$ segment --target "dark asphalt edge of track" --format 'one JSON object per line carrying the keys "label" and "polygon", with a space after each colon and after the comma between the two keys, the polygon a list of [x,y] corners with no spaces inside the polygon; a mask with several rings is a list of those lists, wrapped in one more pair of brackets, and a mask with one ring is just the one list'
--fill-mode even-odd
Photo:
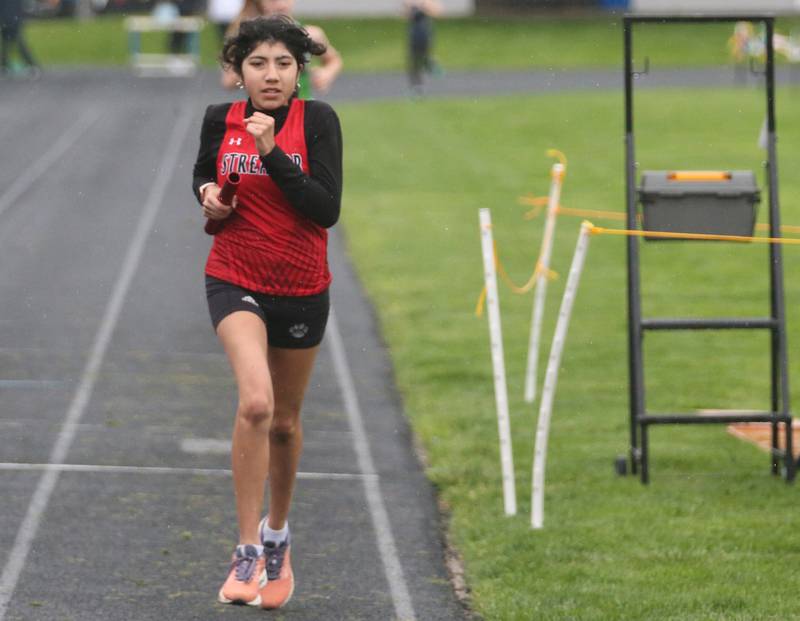
{"label": "dark asphalt edge of track", "polygon": [[[384,386],[379,396],[373,394],[366,398],[364,390],[358,390],[359,397],[365,401],[369,398],[369,411],[381,411],[377,417],[365,416],[365,424],[376,459],[381,460],[378,471],[397,469],[409,478],[406,491],[415,486],[422,501],[415,504],[414,511],[421,511],[422,515],[412,516],[414,520],[437,526],[425,529],[422,547],[435,547],[442,574],[450,586],[451,600],[442,604],[446,616],[439,616],[434,610],[416,609],[417,619],[427,621],[436,619],[465,618],[477,621],[481,618],[471,609],[469,597],[464,594],[451,570],[459,555],[449,544],[447,532],[447,516],[441,510],[438,494],[426,473],[424,461],[420,455],[418,439],[405,412],[402,395],[398,389],[393,361],[382,331],[380,317],[348,253],[348,232],[337,228],[333,230],[329,240],[331,269],[334,279],[331,291],[332,303],[343,333],[350,335],[345,347],[357,387],[375,385]],[[413,535],[420,536],[405,520],[390,512],[391,526],[399,547]],[[414,570],[413,555],[402,555],[403,571]],[[391,503],[390,493],[385,485],[382,489],[384,499]],[[371,350],[358,350],[361,343],[371,343]],[[416,607],[421,602],[412,598]],[[380,439],[390,439],[390,445]]]}

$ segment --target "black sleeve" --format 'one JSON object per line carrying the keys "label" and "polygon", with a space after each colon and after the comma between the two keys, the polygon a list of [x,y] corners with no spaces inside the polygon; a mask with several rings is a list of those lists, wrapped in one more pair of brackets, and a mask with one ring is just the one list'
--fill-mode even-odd
{"label": "black sleeve", "polygon": [[193,189],[196,200],[200,200],[199,188],[203,185],[210,182],[216,182],[217,178],[216,171],[216,162],[220,146],[226,131],[226,117],[231,104],[212,105],[207,108],[202,125],[199,150],[193,170]]}
{"label": "black sleeve", "polygon": [[318,225],[327,228],[333,226],[339,218],[342,190],[342,136],[339,120],[333,109],[327,104],[317,101],[306,101],[305,130],[310,175],[306,174],[277,146],[268,154],[261,159],[268,173],[295,209]]}

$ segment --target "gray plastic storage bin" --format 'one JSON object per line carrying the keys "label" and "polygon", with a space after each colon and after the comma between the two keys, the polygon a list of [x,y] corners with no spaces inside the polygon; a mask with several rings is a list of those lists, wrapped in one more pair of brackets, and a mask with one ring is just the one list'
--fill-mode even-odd
{"label": "gray plastic storage bin", "polygon": [[[755,177],[752,171],[643,171],[639,193],[639,199],[642,205],[644,230],[655,231],[745,236],[753,236],[756,215],[756,206],[760,199],[760,192],[756,185]],[[660,239],[654,236],[646,239]]]}

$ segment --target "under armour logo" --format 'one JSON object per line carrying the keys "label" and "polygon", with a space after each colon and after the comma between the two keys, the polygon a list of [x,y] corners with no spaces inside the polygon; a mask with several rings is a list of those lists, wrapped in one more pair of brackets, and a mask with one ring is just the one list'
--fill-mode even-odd
{"label": "under armour logo", "polygon": [[234,145],[240,146],[242,141],[241,137],[237,138],[230,138],[229,143],[229,145]]}

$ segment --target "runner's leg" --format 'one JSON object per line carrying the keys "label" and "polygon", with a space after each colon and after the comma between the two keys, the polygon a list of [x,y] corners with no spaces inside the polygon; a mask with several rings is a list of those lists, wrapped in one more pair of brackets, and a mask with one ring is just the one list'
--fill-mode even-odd
{"label": "runner's leg", "polygon": [[16,42],[20,56],[25,64],[30,68],[36,68],[38,65],[25,41],[21,28],[18,32]]}
{"label": "runner's leg", "polygon": [[274,346],[269,348],[268,358],[275,399],[274,416],[269,434],[270,457],[269,468],[270,497],[269,502],[269,527],[279,531],[285,524],[288,517],[299,459],[302,451],[303,437],[300,413],[304,397],[311,375],[319,346],[306,349],[279,348]]}
{"label": "runner's leg", "polygon": [[263,507],[264,493],[269,466],[269,433],[275,404],[267,359],[267,332],[263,320],[256,314],[246,311],[237,311],[224,318],[218,326],[217,333],[226,351],[236,378],[239,399],[233,431],[232,454],[232,465],[241,544],[259,544],[258,527]]}

